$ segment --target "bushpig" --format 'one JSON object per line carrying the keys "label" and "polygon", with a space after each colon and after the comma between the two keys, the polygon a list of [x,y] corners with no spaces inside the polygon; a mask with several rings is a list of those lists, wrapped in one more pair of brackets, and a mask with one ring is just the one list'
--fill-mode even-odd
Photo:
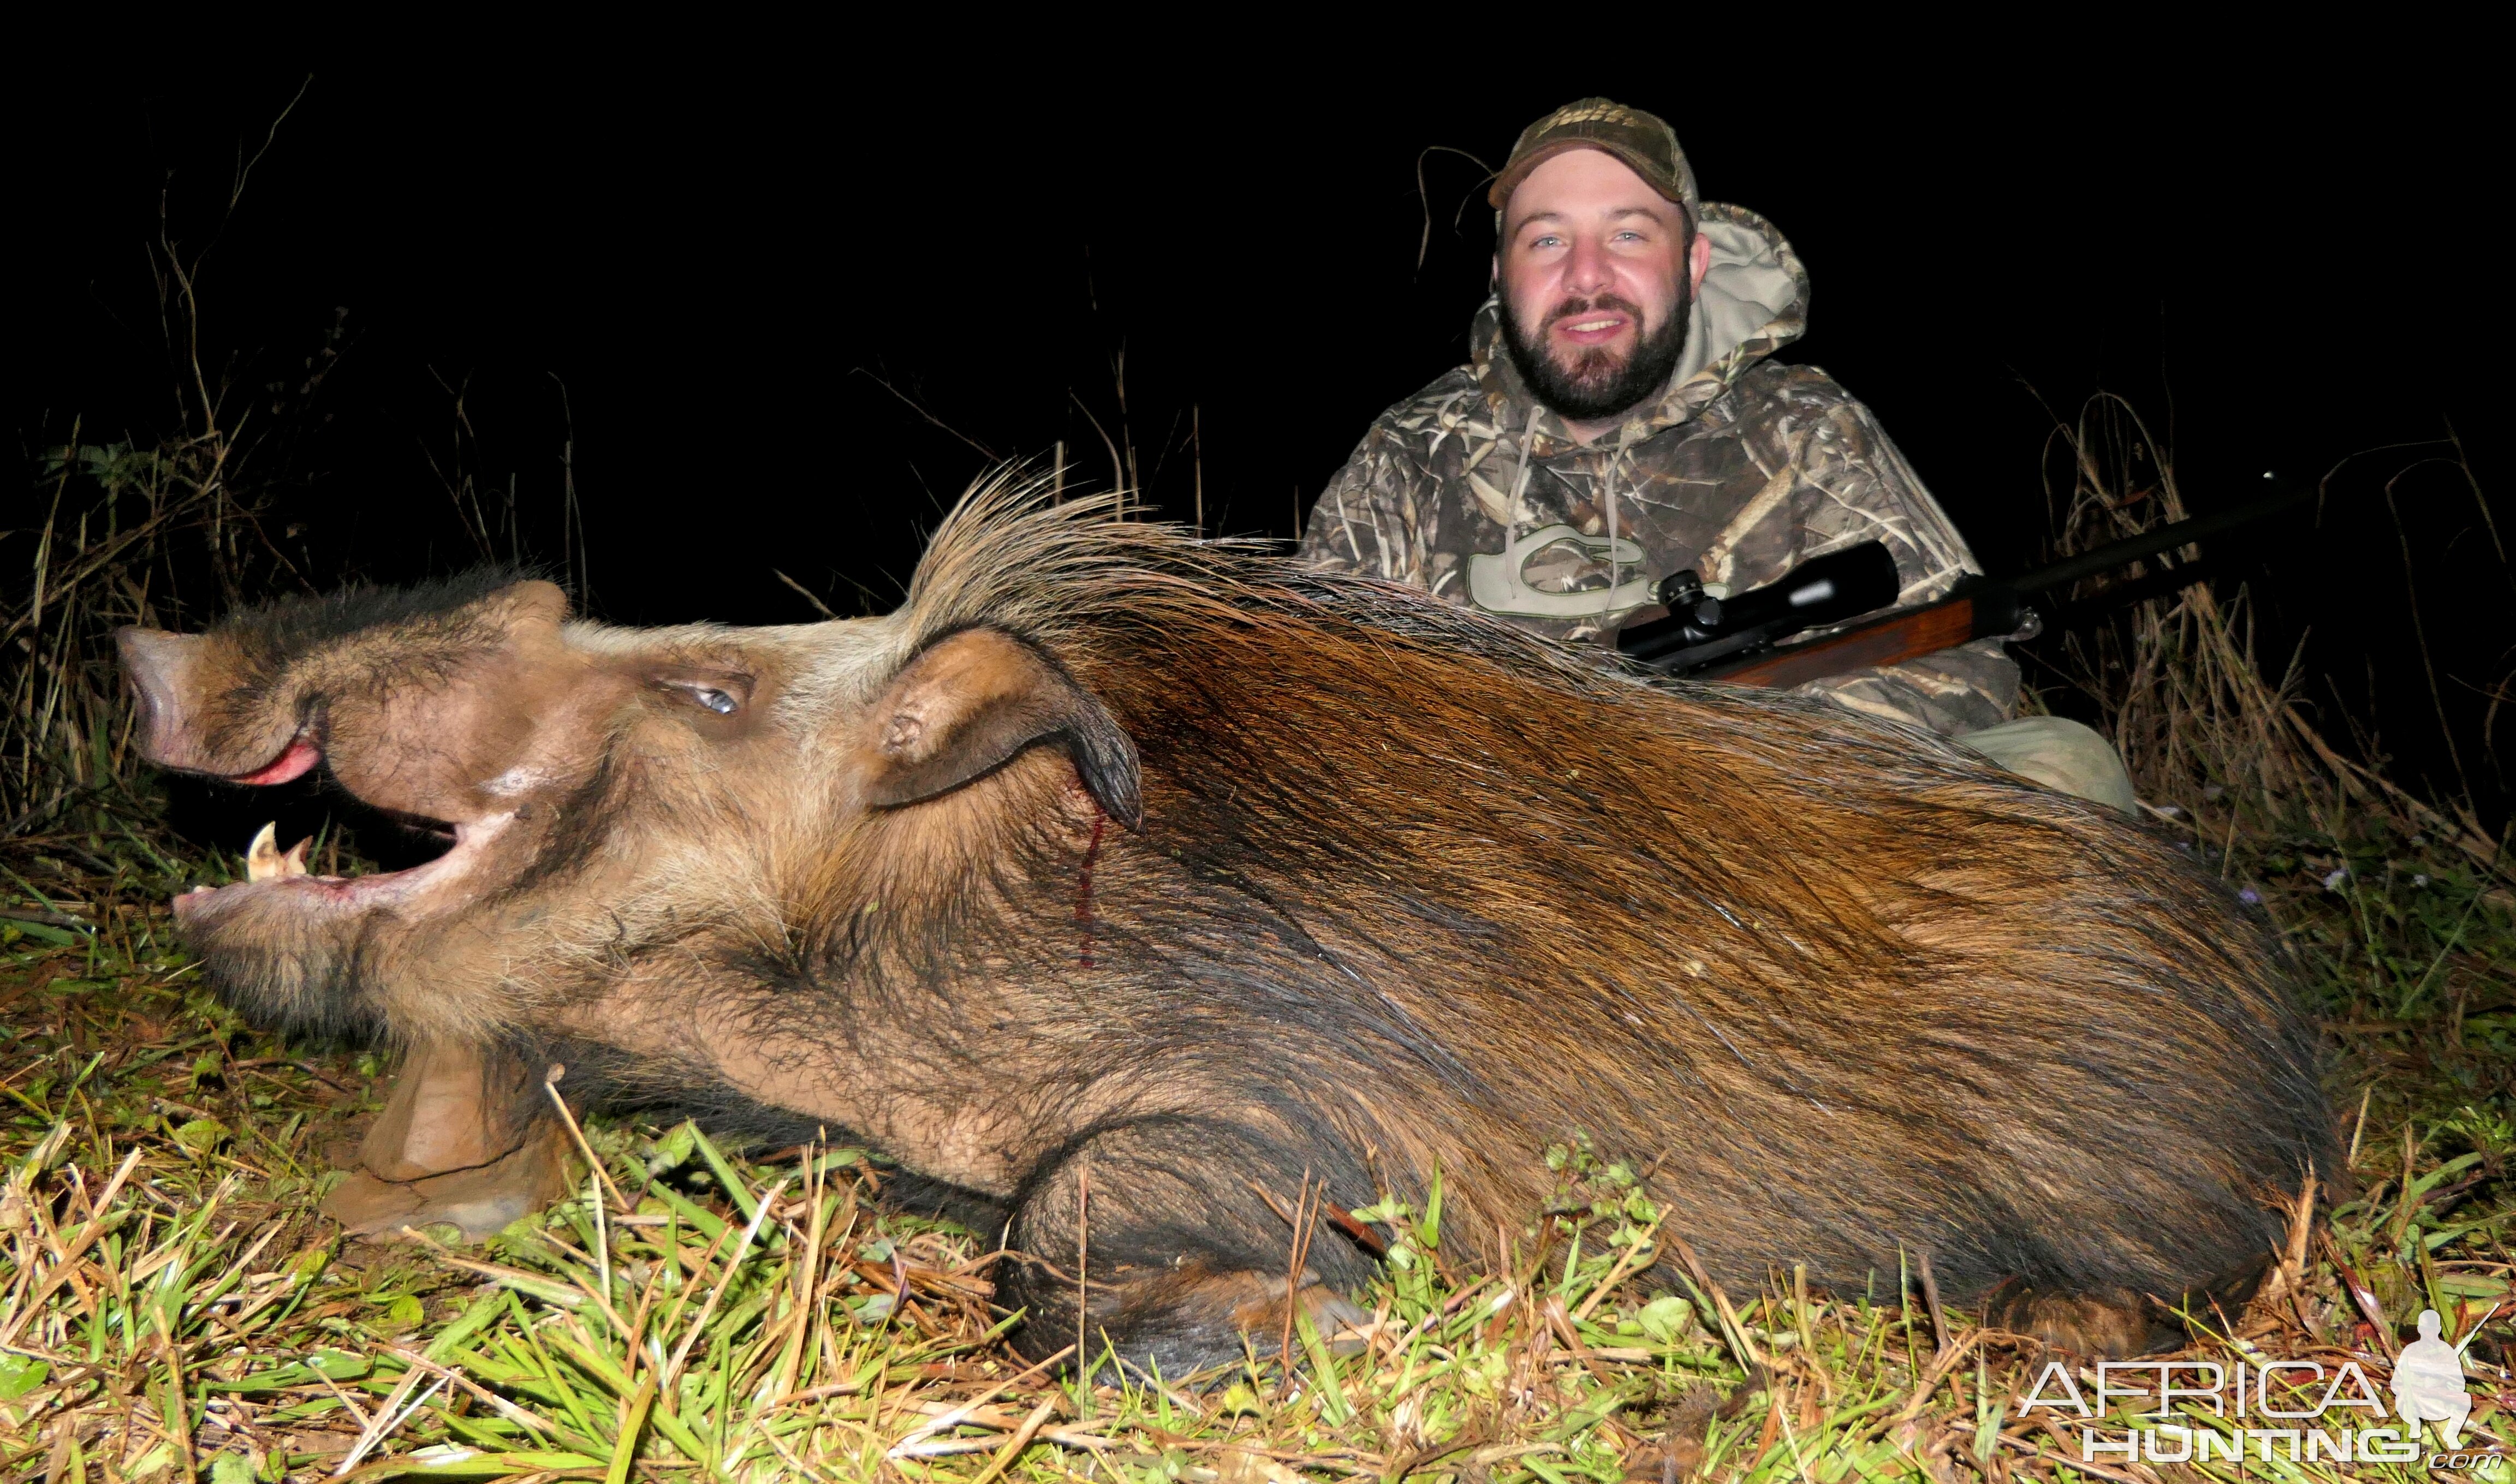
{"label": "bushpig", "polygon": [[998,484],[978,489],[942,524],[897,612],[800,627],[626,630],[574,620],[551,584],[484,579],[280,603],[189,637],[131,631],[121,640],[148,757],[166,767],[265,784],[322,767],[352,796],[447,839],[441,857],[402,872],[333,880],[260,842],[255,880],[177,899],[179,927],[224,996],[265,1026],[400,1045],[410,1060],[339,1209],[355,1225],[500,1224],[554,1192],[561,1168],[543,1068],[579,1102],[699,1116],[751,1136],[861,1142],[898,1163],[902,1190],[1006,1240],[999,1299],[1039,1317],[1016,1343],[1046,1355],[1076,1330],[1172,1372],[1231,1358],[1297,1302],[1333,1328],[1372,1257],[1330,1228],[1287,1275],[1301,1192],[1348,1209],[1445,1182],[1449,1249],[1494,1261],[1552,1188],[1541,1151],[1576,1134],[1634,1166],[1716,1281],[1751,1291],[1780,1263],[1836,1291],[1886,1290],[1926,1257],[1945,1298],[2075,1351],[2121,1355],[2172,1339],[2171,1309],[2243,1299],[2282,1228],[2274,1205],[2335,1158],[2314,1038],[2260,931],[2222,886],[2143,825],[2007,774],[1941,740],[1785,693],[1642,680],[1427,598]]}

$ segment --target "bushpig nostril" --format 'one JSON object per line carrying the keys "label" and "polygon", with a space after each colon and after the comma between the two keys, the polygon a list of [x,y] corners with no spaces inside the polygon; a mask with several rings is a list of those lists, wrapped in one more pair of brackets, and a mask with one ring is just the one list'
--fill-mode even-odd
{"label": "bushpig nostril", "polygon": [[128,688],[139,714],[141,746],[145,755],[161,763],[181,766],[190,763],[191,739],[185,734],[181,692],[197,650],[197,638],[137,628],[126,628],[116,633],[116,643]]}
{"label": "bushpig nostril", "polygon": [[147,684],[137,676],[126,672],[124,689],[138,714],[137,718],[141,734],[145,738],[154,733],[158,727],[159,703]]}

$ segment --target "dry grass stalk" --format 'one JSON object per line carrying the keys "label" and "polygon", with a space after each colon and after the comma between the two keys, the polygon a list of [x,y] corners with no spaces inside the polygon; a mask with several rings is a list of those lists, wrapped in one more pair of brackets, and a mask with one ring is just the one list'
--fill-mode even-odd
{"label": "dry grass stalk", "polygon": [[[2424,802],[2396,786],[2369,763],[2348,760],[2325,739],[2305,709],[2303,647],[2272,673],[2256,651],[2253,616],[2243,589],[2224,598],[2203,580],[2174,594],[2147,598],[2112,621],[2064,638],[2065,680],[2095,699],[2144,799],[2167,805],[2224,857],[2240,837],[2275,834],[2308,820],[2328,835],[2354,810],[2390,815],[2406,836],[2430,831],[2487,868],[2506,869],[2499,843],[2460,804]],[[2047,485],[2059,556],[2080,552],[2189,516],[2170,454],[2136,409],[2118,395],[2099,393],[2052,435],[2070,470],[2068,486]],[[2080,586],[2074,601],[2193,562],[2198,553],[2191,546]]]}

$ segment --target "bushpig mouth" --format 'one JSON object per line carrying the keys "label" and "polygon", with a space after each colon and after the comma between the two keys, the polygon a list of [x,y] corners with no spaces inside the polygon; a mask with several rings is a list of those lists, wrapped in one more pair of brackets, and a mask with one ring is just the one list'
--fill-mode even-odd
{"label": "bushpig mouth", "polygon": [[[329,915],[357,913],[405,904],[471,874],[515,815],[513,810],[471,821],[448,821],[368,803],[343,787],[340,791],[368,812],[396,825],[407,836],[440,846],[436,857],[404,869],[349,876],[311,873],[306,860],[314,840],[302,839],[284,850],[277,844],[275,823],[265,823],[245,849],[246,879],[222,887],[196,886],[175,897],[172,904],[179,923],[197,923],[252,902],[287,903],[287,908]],[[227,776],[225,782],[267,788],[295,781],[323,762],[320,746],[301,732],[274,762],[248,773]]]}

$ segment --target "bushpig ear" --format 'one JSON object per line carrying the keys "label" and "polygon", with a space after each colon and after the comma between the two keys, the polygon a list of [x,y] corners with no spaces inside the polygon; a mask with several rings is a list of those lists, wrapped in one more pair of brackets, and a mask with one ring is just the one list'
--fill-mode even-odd
{"label": "bushpig ear", "polygon": [[1142,827],[1139,763],[1133,744],[1106,708],[1039,649],[1000,630],[978,628],[957,632],[928,646],[902,671],[868,716],[865,799],[873,806],[898,806],[938,796],[986,774],[1036,744],[1060,744],[1069,755],[1082,781],[1108,813],[1132,830]]}
{"label": "bushpig ear", "polygon": [[570,606],[566,593],[557,585],[546,580],[529,579],[511,584],[491,595],[488,600],[502,605],[506,621],[514,630],[555,633],[568,619]]}

